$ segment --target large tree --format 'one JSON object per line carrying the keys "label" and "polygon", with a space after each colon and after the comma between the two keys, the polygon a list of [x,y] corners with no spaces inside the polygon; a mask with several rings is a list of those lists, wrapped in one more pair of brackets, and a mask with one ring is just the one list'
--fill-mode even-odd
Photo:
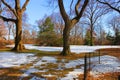
{"label": "large tree", "polygon": [[[64,21],[65,25],[63,32],[63,52],[62,50],[61,55],[65,55],[70,54],[70,50],[69,41],[70,31],[80,19],[81,18],[84,11],[89,1],[90,0],[76,0],[78,1],[71,0],[70,6],[70,10],[74,1],[75,2],[76,2],[74,7],[75,11],[74,10],[75,14],[75,18],[74,16],[71,20],[71,16],[70,18],[66,11],[64,5],[63,0],[58,0],[58,3],[61,15]],[[81,7],[82,2],[83,4]]]}
{"label": "large tree", "polygon": [[14,46],[13,50],[18,51],[25,49],[24,48],[24,46],[22,42],[22,18],[23,14],[26,9],[27,3],[28,5],[29,0],[26,0],[24,4],[23,5],[22,7],[20,4],[20,0],[14,0],[14,6],[12,6],[5,1],[6,0],[1,0],[2,4],[5,6],[14,14],[15,18],[13,18],[5,17],[5,16],[1,14],[0,17],[1,18],[5,21],[11,21],[15,23],[16,25],[16,31],[15,44],[15,48]]}

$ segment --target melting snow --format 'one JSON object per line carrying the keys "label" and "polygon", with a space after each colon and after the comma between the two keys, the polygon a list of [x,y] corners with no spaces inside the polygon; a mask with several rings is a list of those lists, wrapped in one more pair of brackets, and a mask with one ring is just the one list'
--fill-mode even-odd
{"label": "melting snow", "polygon": [[[119,46],[81,46],[75,45],[71,45],[70,48],[71,52],[77,53],[78,55],[78,53],[89,52],[93,52],[98,49],[105,48],[120,48]],[[44,51],[62,51],[63,48],[61,47],[51,47],[37,46],[30,45],[26,45],[24,46],[28,49],[34,49]]]}
{"label": "melting snow", "polygon": [[52,57],[44,56],[44,58],[43,56],[41,60],[43,61],[47,61],[49,63],[54,63],[58,60],[54,57]]}
{"label": "melting snow", "polygon": [[[110,72],[120,72],[120,62],[116,57],[105,55],[106,56],[101,56],[101,61],[99,65],[98,62],[98,57],[93,57],[92,56],[91,61],[93,64],[91,64],[91,69],[92,69],[90,73],[91,73],[91,75],[95,76],[95,77],[103,73]],[[1,68],[8,67],[18,66],[22,64],[25,64],[30,63],[30,62],[35,60],[37,58],[32,54],[18,54],[7,52],[3,53],[0,53],[0,66]],[[70,46],[71,52],[79,53],[84,52],[93,52],[97,49],[106,48],[120,48],[119,46],[78,46],[72,45]],[[33,49],[45,51],[62,51],[62,47],[52,47],[36,46],[30,45],[26,45],[24,46],[28,49]],[[57,59],[55,57],[51,57],[46,56],[42,57],[37,62],[33,64],[33,68],[35,68],[35,66],[40,66],[42,64],[52,63],[56,63]],[[73,80],[73,78],[78,76],[78,74],[83,74],[83,72],[84,68],[82,67],[78,68],[80,69],[75,69],[74,71],[68,72],[70,73],[66,75],[66,77],[59,79],[62,80]],[[65,64],[64,67],[67,68],[75,68],[76,66],[83,65],[84,63],[84,59],[79,59],[75,60],[72,60],[67,63],[63,63]],[[39,72],[39,70],[35,69],[27,69],[29,70],[25,72],[28,74],[29,72],[29,74],[35,72]],[[30,80],[33,80],[37,78],[38,77],[34,77]]]}
{"label": "melting snow", "polygon": [[[95,62],[92,64],[91,65],[91,69],[92,67],[91,73],[90,71],[91,75],[92,75],[96,77],[103,73],[112,72],[120,72],[120,61],[117,61],[119,60],[115,57],[106,55],[105,56],[101,56],[101,61],[99,65],[98,62],[98,57],[95,57],[91,58],[91,62]],[[71,76],[73,78],[76,76],[78,76],[78,74],[83,74],[84,70],[83,72],[84,68],[82,66],[80,69],[76,69],[73,71],[68,73],[70,74],[66,75],[67,76],[61,79],[64,80],[71,80]],[[68,62],[70,63],[65,64],[66,68],[73,68],[77,66],[78,65],[84,64],[84,60],[82,59],[77,59],[79,60],[75,60]]]}
{"label": "melting snow", "polygon": [[92,68],[91,73],[94,77],[95,76],[99,75],[103,73],[112,72],[120,72],[120,60],[119,62],[117,58],[112,56],[109,56],[105,55],[107,56],[103,56],[102,55],[100,64],[97,64]]}
{"label": "melting snow", "polygon": [[39,66],[43,64],[52,63],[56,63],[57,59],[55,57],[51,57],[45,56],[41,58],[38,62],[33,65],[35,66]]}
{"label": "melting snow", "polygon": [[18,54],[20,53],[6,52],[1,52],[0,55],[0,68],[5,68],[9,67],[20,66],[22,64],[27,64],[35,60],[37,57],[36,57],[32,54],[24,54],[22,53]]}
{"label": "melting snow", "polygon": [[[75,45],[71,45],[70,48],[71,52],[77,53],[78,55],[78,53],[89,52],[93,52],[98,49],[105,48],[120,48],[120,46],[83,46]],[[34,49],[44,51],[62,51],[63,48],[61,47],[53,47],[39,46],[34,46],[29,44],[25,44],[25,47],[28,49]],[[9,45],[6,47],[14,47],[14,45]]]}

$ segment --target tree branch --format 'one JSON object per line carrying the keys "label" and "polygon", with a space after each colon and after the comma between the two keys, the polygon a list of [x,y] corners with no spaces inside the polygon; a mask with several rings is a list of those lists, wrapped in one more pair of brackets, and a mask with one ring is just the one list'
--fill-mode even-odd
{"label": "tree branch", "polygon": [[7,18],[5,17],[0,15],[0,19],[4,20],[2,21],[7,21],[8,22],[9,21],[16,22],[16,20],[11,18]]}
{"label": "tree branch", "polygon": [[[78,14],[72,19],[72,21],[74,24],[77,23],[82,16],[85,9],[89,1],[90,0],[85,0],[83,5],[79,13],[77,8],[76,12],[77,11],[76,13]],[[78,2],[82,0],[78,0],[77,4],[78,3],[80,3]],[[76,6],[75,5],[75,7],[76,7]]]}
{"label": "tree branch", "polygon": [[75,6],[75,10],[77,17],[79,15],[79,11],[78,10],[80,3],[81,0],[78,0]]}
{"label": "tree branch", "polygon": [[30,0],[26,0],[26,1],[23,6],[22,9],[22,11],[25,11],[26,9],[26,7],[28,3]]}
{"label": "tree branch", "polygon": [[20,0],[15,0],[15,8],[17,12],[17,9],[20,9]]}
{"label": "tree branch", "polygon": [[80,12],[77,18],[78,18],[79,20],[82,15],[89,1],[90,0],[85,0]]}
{"label": "tree branch", "polygon": [[99,0],[97,0],[98,2],[104,4],[108,6],[112,9],[118,12],[119,14],[120,12],[120,10],[114,7],[108,3],[107,2],[103,2]]}
{"label": "tree branch", "polygon": [[63,0],[58,0],[58,3],[61,15],[62,15],[63,19],[65,22],[69,20],[69,18],[66,12],[63,4]]}
{"label": "tree branch", "polygon": [[1,0],[3,4],[9,8],[13,13],[17,18],[17,16],[16,12],[13,8],[12,10],[12,7],[7,4],[4,0]]}
{"label": "tree branch", "polygon": [[74,0],[72,0],[70,6],[70,16],[72,12],[72,5]]}

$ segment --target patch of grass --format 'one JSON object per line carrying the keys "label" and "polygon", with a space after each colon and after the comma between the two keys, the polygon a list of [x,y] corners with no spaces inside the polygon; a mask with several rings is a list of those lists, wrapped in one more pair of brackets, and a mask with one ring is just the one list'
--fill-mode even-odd
{"label": "patch of grass", "polygon": [[[112,72],[110,73],[106,73],[102,74],[97,77],[91,76],[88,72],[87,76],[87,80],[119,80],[118,77],[119,75],[120,77],[120,72]],[[79,76],[79,80],[83,80],[83,74],[82,74],[80,75]]]}
{"label": "patch of grass", "polygon": [[2,48],[1,50],[0,48],[0,52],[10,52],[12,50],[9,48]]}
{"label": "patch of grass", "polygon": [[101,55],[107,55],[114,56],[120,59],[120,48],[108,48],[104,49],[100,49],[96,51],[98,52],[99,51]]}
{"label": "patch of grass", "polygon": [[55,51],[53,52],[49,51],[45,51],[35,50],[34,49],[30,50],[26,49],[27,50],[20,51],[17,53],[35,53],[37,57],[38,56],[41,56],[39,57],[46,56],[55,56],[59,55],[60,52]]}
{"label": "patch of grass", "polygon": [[35,55],[40,57],[45,56],[58,56],[60,52],[54,51],[56,52],[47,51],[43,51],[32,49],[33,50],[26,49],[22,51],[17,52],[13,51],[11,51],[11,48],[2,48],[4,49],[0,49],[0,52],[9,52],[22,53],[34,53]]}
{"label": "patch of grass", "polygon": [[41,72],[31,73],[34,75],[40,77],[43,75],[49,75],[50,74],[55,75],[59,77],[65,77],[65,75],[69,73],[71,71],[73,71],[73,68],[68,68],[70,69],[58,70],[53,69],[55,70],[51,69],[46,72]]}
{"label": "patch of grass", "polygon": [[16,79],[17,80],[20,75],[21,77],[22,73],[19,69],[13,68],[6,68],[4,69],[0,69],[1,72],[2,70],[2,74],[0,74],[0,80],[15,80]]}

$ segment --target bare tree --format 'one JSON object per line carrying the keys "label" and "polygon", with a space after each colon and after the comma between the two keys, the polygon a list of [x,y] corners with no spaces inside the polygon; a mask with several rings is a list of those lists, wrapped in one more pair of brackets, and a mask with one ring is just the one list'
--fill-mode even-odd
{"label": "bare tree", "polygon": [[[108,13],[108,10],[106,9],[107,8],[97,2],[95,1],[97,0],[91,0],[87,7],[86,12],[85,10],[86,23],[90,28],[90,44],[92,47],[93,43],[93,37],[95,25],[100,18],[101,17],[105,14]],[[97,27],[97,26],[96,25],[96,27]]]}
{"label": "bare tree", "polygon": [[106,33],[104,28],[102,24],[101,26],[102,23],[100,22],[101,23],[97,23],[97,26],[95,32],[96,30],[97,38],[97,44],[102,45],[104,45],[106,40]]}
{"label": "bare tree", "polygon": [[1,0],[2,3],[14,14],[15,18],[8,18],[2,15],[0,15],[0,19],[1,18],[5,21],[11,21],[15,23],[16,25],[16,31],[15,44],[15,48],[14,46],[13,50],[18,51],[25,49],[24,48],[24,46],[22,42],[22,18],[23,14],[26,9],[27,3],[28,5],[29,0],[26,0],[22,7],[21,8],[20,1],[21,0],[14,0],[14,5],[15,3],[14,9],[13,6],[9,5],[6,1],[5,3],[5,0]]}
{"label": "bare tree", "polygon": [[37,36],[37,32],[34,30],[32,30],[32,34],[31,35],[34,42]]}
{"label": "bare tree", "polygon": [[10,39],[12,29],[13,31],[14,29],[13,30],[14,26],[14,23],[13,22],[9,22],[7,23],[8,31],[8,42]]}
{"label": "bare tree", "polygon": [[29,30],[23,30],[23,39],[24,39],[23,43],[27,43],[28,40],[28,43],[31,38],[32,38],[30,33]]}
{"label": "bare tree", "polygon": [[120,41],[120,15],[116,15],[118,16],[114,16],[108,23],[110,24],[110,28],[111,27],[114,34],[113,44],[116,44],[114,45],[119,44],[120,44],[119,39]]}
{"label": "bare tree", "polygon": [[120,12],[120,0],[97,0],[98,2],[106,5],[110,8],[118,12],[119,14]]}
{"label": "bare tree", "polygon": [[83,28],[83,25],[81,28],[81,24],[78,22],[71,31],[70,34],[71,34],[70,37],[71,37],[70,42],[71,42],[75,45],[83,44],[83,30],[82,32]]}
{"label": "bare tree", "polygon": [[[75,11],[75,18],[74,16],[71,20],[65,9],[63,2],[63,0],[58,0],[58,3],[61,15],[64,21],[65,25],[65,27],[63,31],[63,52],[62,50],[61,55],[65,55],[63,56],[70,54],[70,50],[69,41],[70,31],[79,20],[81,18],[84,11],[89,1],[90,0],[84,0],[84,3],[83,0],[81,1],[82,0],[77,0],[77,1],[74,7]],[[80,5],[83,1],[83,4],[80,9]],[[76,2],[72,0],[71,3],[72,4],[74,3],[72,2]],[[70,8],[72,6],[71,4]]]}
{"label": "bare tree", "polygon": [[7,35],[7,29],[5,27],[3,20],[0,19],[0,38],[6,37],[4,36]]}
{"label": "bare tree", "polygon": [[60,38],[62,36],[64,27],[64,22],[60,14],[61,13],[53,13],[51,16],[51,18],[54,24],[55,31],[59,36],[60,34]]}

